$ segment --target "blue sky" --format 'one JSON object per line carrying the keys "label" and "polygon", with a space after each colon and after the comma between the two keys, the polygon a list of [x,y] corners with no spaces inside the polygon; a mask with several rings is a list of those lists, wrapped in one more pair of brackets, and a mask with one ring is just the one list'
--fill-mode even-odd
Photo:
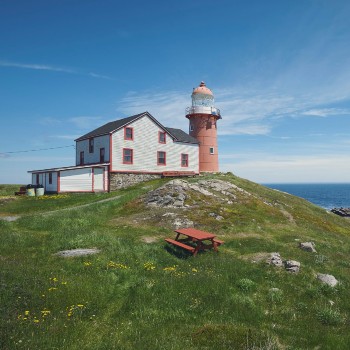
{"label": "blue sky", "polygon": [[[42,0],[0,0],[0,183],[27,183],[31,180],[27,170],[73,165],[75,161],[74,139],[107,122],[147,110],[164,125],[188,130],[185,108],[190,105],[192,88],[204,80],[215,95],[216,107],[220,109],[223,119],[218,123],[220,169],[260,183],[291,182],[350,182],[350,1],[310,0],[180,1]],[[44,151],[12,153],[9,152],[48,149]]]}

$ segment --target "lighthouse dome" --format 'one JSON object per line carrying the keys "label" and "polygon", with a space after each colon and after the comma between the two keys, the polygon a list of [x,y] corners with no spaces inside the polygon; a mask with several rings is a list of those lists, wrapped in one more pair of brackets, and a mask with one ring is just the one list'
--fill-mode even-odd
{"label": "lighthouse dome", "polygon": [[194,89],[192,95],[191,94],[192,100],[192,106],[199,106],[214,107],[214,97],[212,91],[208,88],[206,86],[204,82],[202,81],[198,87]]}
{"label": "lighthouse dome", "polygon": [[212,91],[208,88],[207,88],[205,83],[203,80],[198,87],[194,89],[192,95],[198,94],[209,95],[213,96],[213,95]]}

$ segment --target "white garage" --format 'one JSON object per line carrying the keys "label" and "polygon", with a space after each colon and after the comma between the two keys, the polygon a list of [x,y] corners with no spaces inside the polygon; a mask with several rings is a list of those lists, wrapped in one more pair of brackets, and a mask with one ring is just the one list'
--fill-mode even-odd
{"label": "white garage", "polygon": [[42,170],[34,170],[29,172],[32,173],[32,185],[43,185],[46,192],[54,192],[58,193],[73,192],[104,192],[108,191],[108,163],[104,164],[66,167],[46,169]]}

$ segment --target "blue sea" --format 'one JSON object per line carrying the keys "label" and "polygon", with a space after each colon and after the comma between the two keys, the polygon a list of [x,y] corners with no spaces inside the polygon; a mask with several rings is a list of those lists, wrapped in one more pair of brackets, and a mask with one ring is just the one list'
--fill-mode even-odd
{"label": "blue sea", "polygon": [[289,193],[296,196],[301,197],[315,204],[328,210],[337,207],[337,208],[342,207],[346,208],[350,207],[350,184],[264,184],[264,186],[285,192]]}

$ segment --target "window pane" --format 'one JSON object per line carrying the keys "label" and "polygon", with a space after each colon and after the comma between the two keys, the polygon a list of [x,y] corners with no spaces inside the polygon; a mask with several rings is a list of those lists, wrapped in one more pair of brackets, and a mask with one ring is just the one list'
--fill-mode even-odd
{"label": "window pane", "polygon": [[165,152],[158,152],[158,164],[165,165],[166,163],[166,156]]}
{"label": "window pane", "polygon": [[133,129],[131,128],[126,128],[125,131],[125,139],[127,139],[132,140],[133,138]]}
{"label": "window pane", "polygon": [[123,152],[123,162],[126,163],[133,163],[133,150],[131,149],[124,149]]}
{"label": "window pane", "polygon": [[187,167],[188,165],[188,154],[182,154],[181,157],[181,164],[183,167]]}
{"label": "window pane", "polygon": [[159,142],[162,143],[166,143],[166,136],[165,132],[160,132],[159,135]]}

